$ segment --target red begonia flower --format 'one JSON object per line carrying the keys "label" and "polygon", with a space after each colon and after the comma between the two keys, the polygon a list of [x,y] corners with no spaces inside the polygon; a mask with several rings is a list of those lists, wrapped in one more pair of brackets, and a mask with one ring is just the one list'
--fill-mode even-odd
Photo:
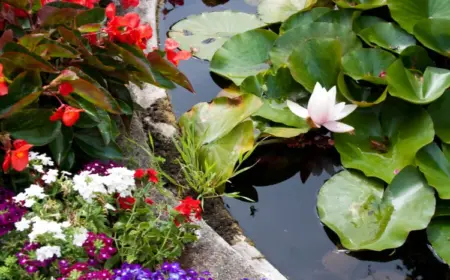
{"label": "red begonia flower", "polygon": [[8,86],[5,80],[3,72],[3,66],[4,65],[0,64],[0,96],[3,96],[8,94]]}
{"label": "red begonia flower", "polygon": [[18,139],[13,142],[14,150],[7,150],[4,161],[2,165],[4,172],[7,172],[11,165],[14,170],[19,171],[23,171],[27,167],[29,160],[29,151],[34,145],[29,144],[24,140]]}
{"label": "red begonia flower", "polygon": [[144,202],[145,200],[145,204],[146,203],[149,205],[153,205],[154,203],[154,201],[153,200],[149,198],[145,198]]}
{"label": "red begonia flower", "polygon": [[78,120],[81,112],[85,112],[83,111],[85,110],[76,108],[70,106],[66,106],[62,117],[62,121],[64,125],[70,127],[74,125]]}
{"label": "red begonia flower", "polygon": [[109,3],[111,4],[108,4],[105,10],[106,15],[108,19],[112,19],[113,18],[116,16],[116,7],[114,3]]}
{"label": "red begonia flower", "polygon": [[123,7],[125,8],[123,9],[127,9],[131,7],[137,7],[139,4],[139,0],[122,0],[121,2]]}
{"label": "red begonia flower", "polygon": [[137,200],[133,197],[132,196],[122,197],[119,196],[117,200],[118,200],[119,204],[121,209],[128,210],[132,209],[136,201]]}
{"label": "red begonia flower", "polygon": [[146,174],[144,170],[145,169],[140,168],[138,169],[136,169],[134,174],[134,178],[138,179],[142,179]]}
{"label": "red begonia flower", "polygon": [[64,82],[60,84],[58,90],[59,94],[63,95],[61,96],[66,96],[73,92],[74,90],[73,86],[68,82]]}

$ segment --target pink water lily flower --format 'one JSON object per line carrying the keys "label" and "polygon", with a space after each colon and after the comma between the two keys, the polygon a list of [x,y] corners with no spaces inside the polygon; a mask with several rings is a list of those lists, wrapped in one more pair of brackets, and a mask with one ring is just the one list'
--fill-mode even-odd
{"label": "pink water lily flower", "polygon": [[350,132],[354,130],[353,127],[338,121],[347,116],[357,108],[357,105],[347,105],[343,102],[336,104],[336,87],[331,88],[329,92],[318,83],[317,83],[309,100],[307,109],[306,109],[294,102],[288,100],[287,104],[289,108],[295,115],[308,120],[311,126],[319,128],[322,126],[326,127],[330,131],[339,133]]}

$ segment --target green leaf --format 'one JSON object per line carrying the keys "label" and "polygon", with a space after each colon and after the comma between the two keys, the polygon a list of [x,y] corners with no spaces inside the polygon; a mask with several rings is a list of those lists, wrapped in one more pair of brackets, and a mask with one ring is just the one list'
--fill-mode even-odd
{"label": "green leaf", "polygon": [[266,125],[261,131],[262,137],[263,137],[267,135],[276,137],[281,138],[292,138],[304,133],[305,133],[310,129],[302,128],[283,127],[279,126],[272,126]]}
{"label": "green leaf", "polygon": [[446,27],[450,26],[450,14],[447,19],[428,19],[417,23],[414,28],[414,34],[419,41],[424,45],[429,48],[445,56],[450,57],[450,30]]}
{"label": "green leaf", "polygon": [[419,46],[410,46],[401,52],[400,57],[406,69],[417,70],[423,73],[428,66],[435,66],[435,62],[428,56],[428,52],[423,47]]}
{"label": "green leaf", "polygon": [[281,35],[275,42],[270,52],[270,58],[275,69],[276,69],[287,63],[287,61],[294,49],[298,49],[301,44],[312,39],[326,38],[338,40],[342,46],[342,53],[339,57],[354,49],[361,47],[361,41],[357,38],[356,34],[343,25],[323,22],[314,22],[314,23],[298,26]]}
{"label": "green leaf", "polygon": [[450,70],[432,67],[427,67],[422,77],[418,72],[416,72],[406,69],[403,64],[401,59],[399,59],[389,67],[387,71],[386,79],[388,83],[388,90],[391,95],[416,104],[426,104],[432,102],[440,97],[450,85]]}
{"label": "green leaf", "polygon": [[234,36],[226,42],[223,45],[214,55],[211,61],[210,67],[210,71],[225,77],[233,81],[236,85],[240,85],[245,78],[249,76],[255,75],[262,71],[266,70],[270,67],[268,63],[269,57],[269,51],[277,37],[276,33],[266,30],[252,30]]}
{"label": "green leaf", "polygon": [[386,99],[388,91],[387,92],[387,87],[375,87],[371,85],[367,85],[356,81],[345,75],[342,71],[338,76],[337,86],[341,95],[354,104],[358,105],[360,107],[369,107],[373,106],[382,102]]}
{"label": "green leaf", "polygon": [[23,69],[35,71],[37,69],[44,72],[54,73],[58,72],[52,65],[43,59],[39,56],[31,52],[26,48],[14,42],[10,42],[5,45],[3,49],[3,53],[0,57],[0,62],[10,63],[15,66]]}
{"label": "green leaf", "polygon": [[342,50],[340,42],[338,40],[319,38],[321,39],[311,39],[301,44],[293,51],[288,60],[288,66],[294,79],[310,92],[312,92],[315,85],[318,81],[325,88],[329,89],[336,85],[341,66],[341,60]]}
{"label": "green leaf", "polygon": [[72,47],[64,45],[55,41],[47,39],[42,39],[39,43],[34,49],[34,53],[38,54],[39,55],[60,58],[78,58],[80,55],[80,53]]}
{"label": "green leaf", "polygon": [[102,23],[106,21],[105,9],[101,8],[95,8],[79,13],[75,18],[75,25],[78,27],[91,24]]}
{"label": "green leaf", "polygon": [[345,134],[334,134],[335,146],[341,157],[342,164],[347,168],[354,168],[362,171],[367,176],[372,176],[377,177],[389,183],[395,177],[395,172],[402,169],[406,166],[414,163],[417,151],[426,145],[432,142],[434,138],[434,133],[433,124],[431,118],[425,110],[418,106],[411,105],[398,100],[390,102],[384,102],[382,107],[380,116],[370,109],[356,111],[342,121],[354,127],[355,131],[355,135]]}
{"label": "green leaf", "polygon": [[11,136],[17,139],[23,139],[32,144],[38,146],[46,145],[54,140],[60,132],[61,128],[61,121],[51,122],[49,117],[53,114],[52,110],[42,109],[29,109],[27,110],[23,110],[18,112],[3,121],[3,130],[11,134]]}
{"label": "green leaf", "polygon": [[257,75],[248,77],[241,83],[240,88],[241,92],[246,93],[250,93],[255,95],[261,98],[266,90],[265,79],[265,73],[261,72],[263,73],[258,73]]}
{"label": "green leaf", "polygon": [[308,11],[301,11],[294,14],[285,20],[282,24],[280,28],[280,34],[281,34],[285,32],[298,26],[308,25],[311,23],[315,22],[323,15],[328,13],[332,10],[331,9],[323,7],[317,7],[319,8],[314,8]]}
{"label": "green leaf", "polygon": [[42,92],[41,90],[42,84],[39,72],[31,71],[27,71],[29,72],[24,72],[18,75],[8,87],[8,94],[0,97],[0,119],[8,117],[13,114],[25,107],[36,100]]}
{"label": "green leaf", "polygon": [[98,114],[100,119],[100,123],[98,124],[98,128],[102,136],[105,145],[108,145],[115,138],[113,134],[112,127],[112,121],[109,115],[106,111],[99,109],[98,110]]}
{"label": "green leaf", "polygon": [[317,3],[317,0],[262,0],[258,6],[258,13],[261,18],[264,22],[270,23],[281,22],[285,20],[296,12],[306,10],[310,8]]}
{"label": "green leaf", "polygon": [[388,52],[380,49],[373,49],[361,48],[346,54],[342,59],[342,63],[343,73],[355,80],[364,80],[376,84],[387,85],[386,81],[383,77],[386,73],[386,71],[391,64],[396,60],[395,56]]}
{"label": "green leaf", "polygon": [[433,120],[435,130],[438,137],[444,142],[450,145],[450,118],[447,116],[450,111],[450,91],[446,91],[441,97],[431,104],[428,108],[428,112]]}
{"label": "green leaf", "polygon": [[309,130],[309,126],[306,122],[306,120],[299,117],[290,111],[285,102],[281,103],[274,100],[264,100],[264,104],[252,116],[262,117],[263,118],[271,121],[277,123],[297,128],[301,128],[306,131],[302,132],[305,133]]}
{"label": "green leaf", "polygon": [[437,255],[446,263],[450,263],[450,242],[449,238],[450,234],[450,219],[447,217],[440,217],[438,218],[434,218],[428,226],[427,233],[428,239]]}
{"label": "green leaf", "polygon": [[108,145],[105,145],[101,134],[97,128],[90,129],[84,129],[80,130],[75,133],[75,142],[80,148],[84,152],[90,156],[95,159],[123,159],[123,155],[119,147],[116,143],[111,141]]}
{"label": "green leaf", "polygon": [[387,0],[388,5],[392,18],[400,24],[400,26],[412,34],[415,26],[419,21],[427,19],[450,19],[450,2],[446,0],[423,0],[419,1],[403,0]]}
{"label": "green leaf", "polygon": [[334,0],[339,7],[342,8],[349,8],[353,9],[366,10],[378,8],[383,6],[386,5],[387,0]]}
{"label": "green leaf", "polygon": [[83,11],[83,10],[76,8],[69,7],[61,8],[55,7],[50,5],[46,5],[38,11],[37,16],[39,22],[41,26],[46,27],[51,27],[60,25],[64,25],[72,28],[74,21],[75,17]]}
{"label": "green leaf", "polygon": [[419,168],[424,175],[430,185],[434,187],[437,191],[441,199],[450,199],[450,163],[436,143],[432,143],[422,148],[417,154],[416,157],[416,163]]}
{"label": "green leaf", "polygon": [[65,160],[71,148],[73,139],[73,130],[71,127],[67,127],[63,126],[60,131],[56,136],[55,138],[49,145],[50,150],[52,154],[53,158],[58,166]]}
{"label": "green leaf", "polygon": [[366,249],[380,251],[387,249],[400,247],[405,241],[409,232],[426,228],[434,213],[436,203],[433,189],[428,186],[426,180],[414,166],[408,166],[399,173],[385,191],[382,183],[376,180],[370,179],[358,173],[345,170],[335,175],[324,184],[318,195],[318,211],[321,221],[334,231],[339,237],[343,246],[351,250],[359,250]]}
{"label": "green leaf", "polygon": [[180,117],[179,123],[182,128],[188,128],[194,125],[195,127],[195,136],[200,143],[198,144],[204,144],[212,142],[222,137],[230,132],[235,127],[256,112],[264,103],[256,96],[252,94],[244,94],[235,98],[221,97],[215,99],[210,103],[203,102],[196,105],[189,111],[184,114]]}
{"label": "green leaf", "polygon": [[214,54],[228,39],[237,34],[242,33],[266,25],[254,15],[239,12],[229,11],[217,11],[196,15],[192,15],[172,26],[168,34],[169,37],[174,39],[180,44],[180,48],[191,52],[191,48],[195,50],[194,55],[202,59],[210,60]]}

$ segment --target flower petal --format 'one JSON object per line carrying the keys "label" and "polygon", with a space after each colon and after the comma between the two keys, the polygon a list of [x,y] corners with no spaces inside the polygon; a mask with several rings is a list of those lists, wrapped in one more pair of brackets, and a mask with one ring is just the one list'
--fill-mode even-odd
{"label": "flower petal", "polygon": [[300,117],[304,119],[308,118],[309,116],[308,110],[296,103],[289,100],[287,102],[287,106],[288,106],[291,112]]}
{"label": "flower petal", "polygon": [[320,125],[328,121],[330,105],[329,104],[329,100],[328,92],[318,83],[317,83],[311,96],[308,103],[308,111],[311,118],[316,124]]}
{"label": "flower petal", "polygon": [[344,118],[350,114],[355,110],[356,110],[358,106],[353,104],[349,105],[345,105],[341,110],[337,111],[335,106],[335,112],[334,110],[333,120],[335,121],[340,120]]}
{"label": "flower petal", "polygon": [[341,122],[331,121],[323,124],[324,127],[333,132],[339,133],[350,132],[354,130],[354,128],[353,127],[343,123]]}

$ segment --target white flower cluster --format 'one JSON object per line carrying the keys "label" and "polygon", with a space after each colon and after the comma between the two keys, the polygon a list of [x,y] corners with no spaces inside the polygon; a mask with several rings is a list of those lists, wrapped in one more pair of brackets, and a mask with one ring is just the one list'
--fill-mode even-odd
{"label": "white flower cluster", "polygon": [[45,173],[44,168],[44,166],[54,166],[54,162],[52,161],[51,157],[48,157],[45,153],[41,154],[36,152],[29,152],[29,164],[30,164],[32,168],[40,173]]}
{"label": "white flower cluster", "polygon": [[122,197],[130,196],[135,187],[134,171],[123,167],[116,167],[108,169],[108,175],[104,176],[101,176],[97,174],[91,174],[90,171],[84,171],[78,174],[73,177],[74,189],[88,202],[92,202],[92,199],[96,197],[96,194],[111,194],[118,193]]}
{"label": "white flower cluster", "polygon": [[80,247],[82,247],[85,241],[87,240],[88,236],[88,232],[86,228],[81,227],[76,229],[73,237],[73,245]]}
{"label": "white flower cluster", "polygon": [[36,202],[36,199],[42,199],[48,196],[44,193],[44,189],[38,185],[34,184],[33,184],[25,190],[25,191],[18,194],[17,196],[13,197],[14,201],[17,202],[24,202],[24,206],[29,208],[33,206]]}
{"label": "white flower cluster", "polygon": [[61,257],[61,248],[58,246],[45,246],[38,248],[36,251],[36,257],[38,261],[45,261],[46,259],[50,259],[55,256],[57,257]]}
{"label": "white flower cluster", "polygon": [[57,239],[66,240],[66,236],[63,231],[70,226],[70,223],[66,221],[67,222],[60,223],[53,221],[42,220],[41,218],[36,216],[28,220],[28,219],[22,217],[21,221],[15,223],[16,229],[19,231],[23,231],[29,229],[32,223],[32,228],[28,236],[31,242],[34,242],[38,236],[46,234],[50,234],[53,238]]}

